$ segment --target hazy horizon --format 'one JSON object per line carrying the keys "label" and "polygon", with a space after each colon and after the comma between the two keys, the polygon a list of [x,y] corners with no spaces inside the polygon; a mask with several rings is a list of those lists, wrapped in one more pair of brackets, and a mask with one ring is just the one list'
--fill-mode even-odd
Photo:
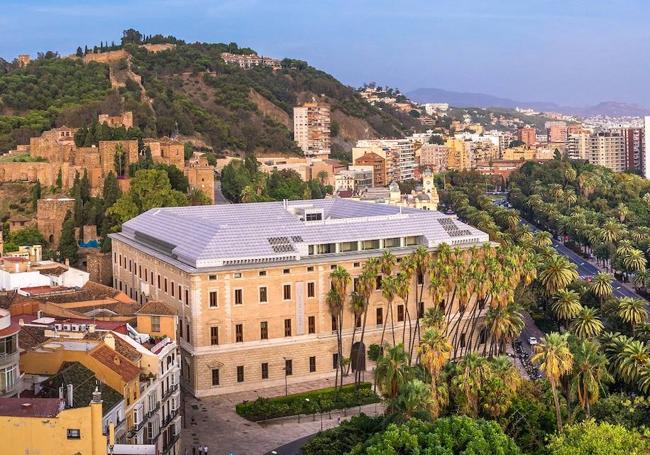
{"label": "hazy horizon", "polygon": [[3,31],[0,43],[0,56],[10,61],[19,54],[53,50],[65,55],[74,52],[78,46],[99,44],[102,40],[119,42],[122,30],[133,27],[147,34],[171,34],[187,41],[226,42],[234,41],[266,55],[304,59],[314,66],[330,73],[348,85],[357,86],[370,82],[396,87],[405,92],[419,88],[438,88],[451,91],[482,93],[515,100],[552,102],[567,106],[593,105],[603,101],[616,101],[650,106],[650,91],[646,90],[650,61],[646,43],[650,42],[650,4],[637,0],[621,1],[547,0],[527,3],[514,1],[442,0],[433,4],[422,1],[389,2],[384,0],[373,2],[361,1],[350,4],[337,0],[328,2],[236,0],[213,2],[206,0],[146,0],[132,4],[124,0],[86,2],[67,0],[57,1],[5,1],[0,23]]}

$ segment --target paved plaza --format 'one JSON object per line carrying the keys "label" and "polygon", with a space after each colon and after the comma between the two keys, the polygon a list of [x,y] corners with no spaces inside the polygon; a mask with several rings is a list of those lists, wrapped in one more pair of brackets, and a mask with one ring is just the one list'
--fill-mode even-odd
{"label": "paved plaza", "polygon": [[[235,411],[235,405],[245,400],[254,400],[259,396],[267,397],[283,395],[285,392],[284,385],[255,391],[236,393],[198,399],[185,395],[185,418],[182,439],[182,447],[188,449],[189,454],[193,454],[193,448],[197,448],[201,445],[208,445],[210,455],[261,455],[295,440],[318,432],[321,428],[321,416],[318,414],[301,418],[293,417],[266,423],[251,422],[237,415]],[[381,414],[384,410],[381,404],[373,404],[347,410],[325,412],[322,416],[322,429],[333,428],[340,421],[362,412],[369,415]],[[334,381],[329,379],[289,386],[289,394],[303,392],[332,386]],[[352,375],[343,382],[352,382]],[[285,452],[278,455],[290,455]]]}

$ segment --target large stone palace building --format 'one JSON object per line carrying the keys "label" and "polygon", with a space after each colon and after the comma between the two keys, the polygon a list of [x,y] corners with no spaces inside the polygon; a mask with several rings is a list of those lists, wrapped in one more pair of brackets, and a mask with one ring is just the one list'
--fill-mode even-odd
{"label": "large stone palace building", "polygon": [[[178,333],[183,356],[182,375],[184,386],[198,397],[261,387],[333,377],[337,360],[337,338],[326,302],[331,270],[341,265],[355,278],[360,274],[364,261],[390,250],[399,258],[411,253],[420,245],[434,252],[441,243],[464,247],[488,242],[487,234],[438,212],[339,199],[316,200],[153,209],[125,223],[121,233],[112,234],[114,286],[139,301],[158,300],[174,305],[179,311]],[[379,284],[370,301],[363,351],[372,343],[379,343],[383,323],[389,315]],[[422,304],[405,312],[403,302],[395,301],[395,332],[401,337],[405,313],[415,315],[433,304],[426,291]],[[354,319],[347,305],[343,319],[343,352],[350,352]],[[352,367],[365,369],[365,359]]]}

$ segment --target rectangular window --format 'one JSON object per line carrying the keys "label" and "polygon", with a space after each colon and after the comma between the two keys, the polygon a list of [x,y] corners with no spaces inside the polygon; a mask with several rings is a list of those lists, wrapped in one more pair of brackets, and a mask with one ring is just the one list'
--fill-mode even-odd
{"label": "rectangular window", "polygon": [[258,275],[261,276],[266,276],[267,272],[265,271],[259,271]]}
{"label": "rectangular window", "polygon": [[244,366],[237,366],[237,382],[239,383],[244,382]]}
{"label": "rectangular window", "polygon": [[417,276],[417,283],[418,285],[422,285],[424,280],[423,274],[422,273],[418,273]]}
{"label": "rectangular window", "polygon": [[218,386],[220,381],[220,378],[219,369],[217,368],[211,370],[212,382],[212,386]]}
{"label": "rectangular window", "polygon": [[291,336],[291,319],[285,319],[284,322],[284,329],[285,337]]}
{"label": "rectangular window", "polygon": [[315,372],[316,370],[316,358],[315,356],[311,356],[310,358],[309,356],[309,372]]}
{"label": "rectangular window", "polygon": [[185,304],[188,305],[189,303],[189,290],[187,289],[185,289]]}
{"label": "rectangular window", "polygon": [[384,248],[396,248],[400,246],[400,238],[386,238],[388,239],[384,239]]}
{"label": "rectangular window", "polygon": [[128,262],[128,269],[130,273],[132,270],[132,262],[130,259]]}
{"label": "rectangular window", "polygon": [[383,323],[383,308],[377,308],[376,311],[376,325],[382,325]]}
{"label": "rectangular window", "polygon": [[417,245],[418,241],[418,237],[416,236],[407,236],[409,237],[405,237],[405,245],[408,246],[412,246]]}
{"label": "rectangular window", "polygon": [[290,269],[283,269],[283,274],[290,274]]}
{"label": "rectangular window", "polygon": [[353,265],[354,268],[356,268],[360,267],[360,262],[354,262]]}
{"label": "rectangular window", "polygon": [[114,252],[114,263],[117,263],[117,253]]}
{"label": "rectangular window", "polygon": [[150,273],[150,282],[152,286],[154,283],[154,273],[152,270]]}
{"label": "rectangular window", "polygon": [[332,369],[337,369],[338,367],[339,362],[338,359],[338,353],[334,353],[332,357]]}
{"label": "rectangular window", "polygon": [[269,375],[269,370],[268,363],[265,362],[261,364],[261,375],[262,379],[268,379]]}
{"label": "rectangular window", "polygon": [[316,254],[328,254],[335,253],[336,249],[336,244],[334,243],[329,243],[327,244],[322,244],[316,245]]}
{"label": "rectangular window", "polygon": [[186,325],[186,337],[188,344],[191,340],[190,324],[188,322]]}
{"label": "rectangular window", "polygon": [[338,330],[337,317],[333,315],[331,317],[331,323],[332,331],[334,332]]}
{"label": "rectangular window", "polygon": [[362,324],[362,316],[360,315],[355,315],[355,326],[356,328],[360,328]]}
{"label": "rectangular window", "polygon": [[290,359],[285,359],[285,375],[288,376],[292,375],[292,360]]}
{"label": "rectangular window", "polygon": [[313,282],[308,282],[307,285],[307,296],[308,298],[312,298],[315,297],[315,283]]}
{"label": "rectangular window", "polygon": [[180,284],[177,286],[178,292],[178,294],[177,295],[179,300],[183,299],[182,298],[182,288]]}
{"label": "rectangular window", "polygon": [[209,275],[209,280],[216,280],[217,278],[217,276],[215,275]]}
{"label": "rectangular window", "polygon": [[314,271],[314,267],[312,266],[308,266],[307,268],[307,272],[312,272]]}
{"label": "rectangular window", "polygon": [[398,305],[397,308],[397,318],[398,322],[403,322],[405,317],[404,305]]}
{"label": "rectangular window", "polygon": [[151,328],[152,332],[160,332],[160,316],[151,316]]}
{"label": "rectangular window", "polygon": [[310,334],[314,334],[316,330],[315,329],[315,316],[309,316],[308,319],[308,333]]}
{"label": "rectangular window", "polygon": [[460,347],[463,348],[465,347],[466,343],[466,334],[464,333],[462,333],[460,339]]}
{"label": "rectangular window", "polygon": [[380,290],[381,289],[382,281],[382,275],[381,277],[380,275],[376,277],[375,282],[375,288],[376,290]]}
{"label": "rectangular window", "polygon": [[168,283],[167,278],[164,278],[164,292],[167,293],[168,291]]}
{"label": "rectangular window", "polygon": [[81,439],[80,434],[80,429],[67,429],[67,439]]}
{"label": "rectangular window", "polygon": [[344,252],[357,251],[358,249],[358,242],[354,241],[350,242],[343,242],[339,244],[339,246],[340,252]]}
{"label": "rectangular window", "polygon": [[267,295],[267,287],[265,286],[263,286],[259,288],[259,303],[267,303],[268,300]]}
{"label": "rectangular window", "polygon": [[243,324],[236,324],[236,342],[243,342]]}
{"label": "rectangular window", "polygon": [[362,249],[365,250],[379,249],[379,246],[380,242],[377,238],[377,240],[366,240],[362,242]]}
{"label": "rectangular window", "polygon": [[218,307],[217,291],[210,291],[209,294],[209,305],[211,308],[215,308]]}
{"label": "rectangular window", "polygon": [[175,286],[173,281],[171,281],[171,296],[174,297],[175,297]]}
{"label": "rectangular window", "polygon": [[353,290],[354,292],[358,292],[359,286],[359,278],[355,277],[354,279],[353,277]]}
{"label": "rectangular window", "polygon": [[210,339],[211,345],[218,345],[219,343],[219,336],[218,327],[214,326],[213,326],[211,327],[210,328]]}
{"label": "rectangular window", "polygon": [[181,339],[183,336],[183,323],[181,322],[179,322],[179,335]]}
{"label": "rectangular window", "polygon": [[142,278],[142,268],[140,264],[138,267],[138,274],[139,278]]}
{"label": "rectangular window", "polygon": [[260,337],[263,341],[264,340],[268,339],[268,323],[267,321],[264,321],[260,322]]}
{"label": "rectangular window", "polygon": [[161,277],[159,274],[157,277],[157,288],[160,289],[161,289]]}
{"label": "rectangular window", "polygon": [[283,296],[284,300],[290,300],[291,298],[291,286],[290,284],[287,284],[283,285]]}
{"label": "rectangular window", "polygon": [[485,344],[487,340],[487,330],[484,326],[484,328],[482,328],[479,334],[479,344]]}
{"label": "rectangular window", "polygon": [[418,303],[418,318],[422,318],[424,315],[424,303],[425,302],[421,301],[419,302]]}
{"label": "rectangular window", "polygon": [[234,300],[235,300],[234,304],[237,305],[241,305],[243,302],[243,290],[241,289],[235,289],[234,294]]}

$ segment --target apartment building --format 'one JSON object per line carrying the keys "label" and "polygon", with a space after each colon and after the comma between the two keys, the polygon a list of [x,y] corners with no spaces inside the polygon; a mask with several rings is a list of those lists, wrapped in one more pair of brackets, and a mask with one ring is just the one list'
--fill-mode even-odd
{"label": "apartment building", "polygon": [[562,121],[547,121],[545,125],[547,132],[547,143],[566,143],[568,134],[567,126],[566,122]]}
{"label": "apartment building", "polygon": [[19,361],[20,354],[19,347],[19,338],[20,326],[16,322],[12,322],[10,312],[4,309],[0,309],[0,397],[7,397],[16,396],[22,389],[22,376],[20,372]]}
{"label": "apartment building", "polygon": [[[107,436],[112,426],[116,443],[141,446],[154,446],[158,454],[180,455],[180,356],[174,339],[177,318],[174,311],[163,303],[150,301],[136,314],[140,329],[149,331],[152,335],[137,330],[127,324],[91,323],[87,320],[65,319],[42,317],[24,323],[22,329],[29,338],[38,342],[24,348],[20,361],[21,368],[34,386],[34,391],[44,398],[56,397],[58,389],[66,390],[69,396],[70,407],[85,406],[92,390],[88,390],[88,383],[101,388],[104,396],[103,431]],[[84,372],[89,373],[92,377],[84,379]],[[174,338],[166,336],[165,332],[171,332]]]}
{"label": "apartment building", "polygon": [[354,164],[358,166],[370,166],[373,171],[373,181],[371,186],[376,187],[382,187],[388,184],[387,178],[386,159],[373,152],[368,152],[359,157],[354,160]]}
{"label": "apartment building", "polygon": [[[205,396],[299,382],[333,377],[338,360],[335,325],[326,303],[331,271],[338,266],[344,267],[355,279],[361,273],[363,261],[389,250],[400,258],[421,246],[433,252],[443,243],[463,248],[488,242],[488,235],[440,212],[338,199],[331,199],[153,209],[125,223],[120,233],[111,234],[113,251],[113,276],[118,287],[127,287],[147,299],[160,301],[176,308],[179,314],[178,335],[182,356],[182,384],[195,396]],[[371,298],[364,346],[354,346],[365,355],[360,363],[353,362],[352,369],[366,371],[365,350],[371,343],[379,343],[383,322],[388,315],[379,277],[376,290]],[[346,306],[343,322],[344,352],[352,352],[351,339],[356,321]],[[395,332],[401,335],[404,324],[404,302],[396,302]],[[406,313],[415,316],[434,304],[426,291],[422,303]]]}
{"label": "apartment building", "polygon": [[570,159],[579,160],[585,160],[589,159],[591,142],[590,137],[590,132],[584,131],[579,133],[575,133],[568,135],[567,143],[566,147],[567,155]]}
{"label": "apartment building", "polygon": [[335,176],[335,183],[334,188],[335,194],[342,191],[357,192],[373,186],[373,168],[368,166],[352,166],[348,169],[339,171]]}
{"label": "apartment building", "polygon": [[630,128],[622,128],[621,131],[624,141],[626,160],[626,169],[636,169],[641,170],[641,164],[643,155],[644,141],[644,128],[628,127]]}
{"label": "apartment building", "polygon": [[461,171],[470,169],[472,165],[472,142],[470,141],[454,138],[449,138],[446,143],[448,151],[447,169]]}
{"label": "apartment building", "polygon": [[623,134],[619,131],[613,130],[611,131],[601,132],[591,135],[590,139],[589,162],[593,164],[604,166],[616,172],[621,172],[625,170],[627,165],[627,157],[626,153],[625,140]]}
{"label": "apartment building", "polygon": [[527,146],[531,146],[535,145],[537,141],[536,136],[536,128],[527,126],[526,127],[522,127],[518,129],[517,134],[517,139],[522,142]]}
{"label": "apartment building", "polygon": [[313,101],[294,107],[294,114],[293,118],[294,126],[294,139],[307,157],[316,157],[324,159],[328,157],[330,153],[330,106],[321,102]]}
{"label": "apartment building", "polygon": [[642,174],[646,179],[650,179],[650,146],[648,138],[650,137],[650,116],[644,116],[644,129],[643,152],[641,162],[641,166]]}
{"label": "apartment building", "polygon": [[441,173],[446,171],[448,159],[449,149],[446,145],[430,144],[423,144],[419,151],[420,155],[419,162],[420,166],[425,166],[431,169],[435,173]]}
{"label": "apartment building", "polygon": [[353,150],[353,160],[356,164],[356,160],[368,153],[374,153],[385,160],[386,172],[386,182],[410,180],[414,178],[414,171],[416,167],[415,152],[415,147],[413,142],[408,139],[377,139],[375,140],[359,140]]}

